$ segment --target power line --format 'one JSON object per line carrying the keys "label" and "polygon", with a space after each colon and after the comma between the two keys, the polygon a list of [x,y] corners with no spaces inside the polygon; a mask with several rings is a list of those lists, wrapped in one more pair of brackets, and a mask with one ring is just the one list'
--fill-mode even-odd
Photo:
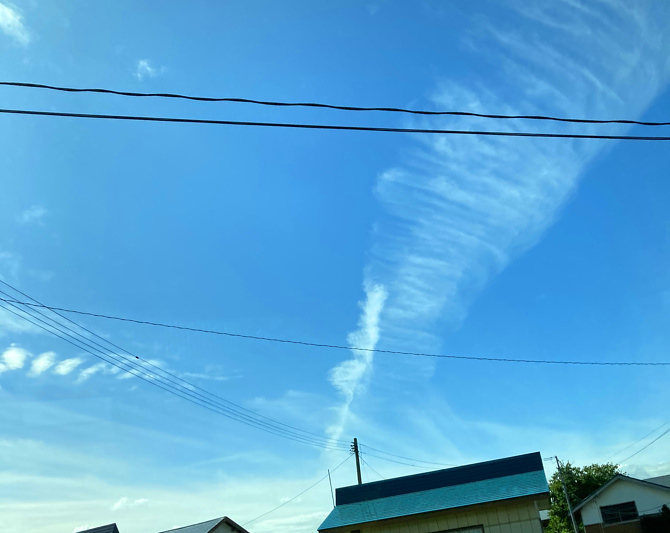
{"label": "power line", "polygon": [[666,430],[661,434],[639,450],[621,461],[622,463],[630,459],[643,451],[649,447],[667,434],[670,433],[670,428]]}
{"label": "power line", "polygon": [[[176,387],[166,382],[162,376],[150,374],[136,364],[133,360],[114,352],[106,353],[90,343],[107,349],[94,341],[90,341],[76,332],[41,313],[53,325],[32,313],[9,302],[9,305],[36,320],[37,322],[2,305],[0,307],[88,353],[95,357],[168,392],[176,395],[190,402],[237,421],[290,440],[327,449],[340,450],[346,449],[346,446],[319,436],[313,437],[302,434],[302,430],[293,431],[280,426],[290,427],[266,417],[270,422],[265,422],[231,407],[223,405],[187,388],[173,380],[166,379],[178,385]],[[75,333],[74,335],[63,330],[62,326]],[[237,407],[244,409],[231,402],[225,401]],[[252,411],[246,410],[257,416],[261,416]]]}
{"label": "power line", "polygon": [[585,361],[563,360],[517,359],[510,358],[473,356],[416,352],[350,346],[312,342],[291,339],[259,336],[215,330],[190,327],[115,316],[27,302],[0,298],[0,301],[10,302],[35,307],[39,307],[57,311],[151,326],[238,338],[262,341],[341,350],[353,350],[386,354],[414,356],[462,360],[499,362],[512,363],[595,366],[670,366],[670,362],[618,361]]}
{"label": "power line", "polygon": [[360,112],[389,112],[433,116],[459,116],[502,120],[515,119],[591,124],[624,124],[650,126],[668,126],[670,122],[655,122],[620,119],[611,119],[605,120],[572,118],[538,115],[516,115],[490,114],[459,111],[441,111],[417,110],[395,107],[377,107],[349,106],[311,102],[297,102],[271,101],[232,97],[208,97],[188,95],[173,93],[150,93],[123,91],[101,88],[78,88],[23,82],[0,82],[0,85],[27,88],[35,88],[74,93],[97,93],[133,97],[148,97],[191,100],[191,101],[239,103],[279,107],[305,107]]}
{"label": "power line", "polygon": [[385,457],[367,452],[366,455],[378,458],[379,459],[398,464],[429,470],[433,468],[433,467],[414,464],[409,463],[396,460]]}
{"label": "power line", "polygon": [[362,460],[363,464],[370,468],[373,472],[383,480],[387,479],[379,473],[376,469],[361,457],[361,462]]}
{"label": "power line", "polygon": [[288,504],[307,492],[316,486],[330,476],[330,473],[334,472],[350,459],[353,454],[349,454],[347,458],[338,465],[323,477],[295,496],[270,510],[243,524],[242,523],[243,527],[248,525]]}
{"label": "power line", "polygon": [[258,127],[324,130],[397,133],[441,134],[508,137],[581,139],[652,141],[670,141],[670,136],[601,135],[593,134],[548,133],[530,132],[498,131],[459,130],[441,129],[384,127],[291,123],[284,123],[187,118],[125,115],[99,114],[9,109],[0,109],[0,113],[5,114],[93,119],[173,123],[180,123]]}
{"label": "power line", "polygon": [[359,445],[373,451],[401,459],[404,459],[410,461],[424,463],[432,465],[450,467],[454,467],[459,465],[426,461],[394,454],[380,450],[364,444]]}
{"label": "power line", "polygon": [[662,428],[670,422],[666,421],[660,426],[656,428],[647,434],[643,437],[626,447],[619,451],[609,456],[607,460],[608,460],[617,455],[631,448],[637,444],[641,442],[650,436],[654,433]]}
{"label": "power line", "polygon": [[[231,406],[233,410],[240,410],[250,414],[251,418],[258,417],[269,421],[271,426],[284,426],[276,428],[283,431],[287,428],[303,434],[312,440],[316,439],[327,444],[336,444],[342,448],[346,448],[349,444],[344,441],[333,441],[324,437],[275,420],[226,399],[198,386],[191,382],[155,364],[148,360],[141,358],[134,353],[121,347],[91,330],[73,321],[67,317],[53,310],[50,310],[56,315],[71,323],[77,327],[113,347],[118,349],[140,361],[142,364],[150,366],[168,377],[164,379],[182,387],[184,383],[189,388],[196,389]],[[0,279],[0,283],[25,297],[42,306],[43,304],[5,281]],[[90,341],[97,346],[106,350],[108,348],[95,341]],[[62,327],[78,335],[78,333],[65,325],[59,324]],[[11,304],[20,302],[14,301],[9,301],[1,299]],[[0,290],[0,294],[9,295],[4,291]],[[39,314],[46,317],[44,314],[37,310]],[[195,393],[198,397],[203,395]],[[176,378],[177,381],[170,378]],[[244,413],[243,416],[248,417]],[[30,304],[25,303],[26,306]]]}

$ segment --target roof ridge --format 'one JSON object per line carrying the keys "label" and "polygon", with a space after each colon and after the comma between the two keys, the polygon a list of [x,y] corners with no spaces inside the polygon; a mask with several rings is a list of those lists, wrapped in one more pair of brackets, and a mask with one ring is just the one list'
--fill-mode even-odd
{"label": "roof ridge", "polygon": [[226,518],[225,516],[223,517],[214,518],[212,519],[203,521],[196,523],[186,525],[175,528],[168,529],[161,532],[159,533],[167,533],[173,531],[177,531],[177,530],[186,528],[202,524],[216,520],[218,521],[216,525],[217,525]]}

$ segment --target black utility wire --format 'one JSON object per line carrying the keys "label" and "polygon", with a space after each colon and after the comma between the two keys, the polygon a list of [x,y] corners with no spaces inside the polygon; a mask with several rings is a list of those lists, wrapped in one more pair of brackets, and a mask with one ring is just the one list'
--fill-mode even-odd
{"label": "black utility wire", "polygon": [[[213,412],[266,432],[291,440],[305,444],[331,450],[344,451],[346,448],[339,447],[325,446],[317,442],[310,441],[299,436],[294,436],[276,431],[271,428],[265,427],[241,418],[229,408],[222,407],[210,401],[200,399],[185,388],[177,388],[161,380],[157,376],[143,372],[137,368],[114,357],[110,354],[100,355],[100,350],[92,351],[88,348],[96,349],[85,342],[68,334],[33,315],[29,315],[48,326],[48,328],[4,306],[0,305],[4,309],[82,350],[87,353],[128,373],[146,382]],[[65,336],[55,333],[52,329],[65,334]],[[212,408],[205,404],[212,405]]]}
{"label": "black utility wire", "polygon": [[188,100],[206,102],[219,102],[240,103],[279,107],[297,107],[320,108],[336,110],[360,112],[392,112],[419,115],[436,116],[461,116],[501,120],[518,119],[590,124],[625,124],[649,126],[668,126],[670,122],[656,122],[619,119],[590,119],[572,118],[538,115],[511,115],[479,113],[460,111],[439,111],[417,110],[395,107],[375,107],[349,106],[310,102],[294,102],[272,101],[232,97],[209,97],[186,95],[174,93],[150,93],[123,91],[101,88],[76,88],[24,82],[0,82],[0,86],[9,86],[25,88],[35,88],[74,93],[96,93],[116,95],[131,97],[152,97]]}
{"label": "black utility wire", "polygon": [[[319,440],[311,437],[278,427],[239,412],[218,402],[213,402],[202,395],[192,391],[180,384],[176,387],[166,382],[164,377],[149,374],[132,360],[128,361],[121,355],[114,352],[104,351],[92,345],[89,340],[77,333],[73,335],[60,328],[63,327],[75,331],[59,323],[52,318],[44,316],[56,325],[51,324],[37,316],[9,302],[9,305],[37,320],[37,323],[4,306],[0,306],[6,310],[14,314],[86,352],[114,366],[166,391],[227,417],[275,435],[306,444],[328,449],[339,450],[347,448],[337,443],[331,443],[325,438],[318,436]],[[91,341],[95,345],[102,346],[98,342]],[[174,380],[166,379],[175,383]],[[101,346],[105,350],[108,348]]]}
{"label": "black utility wire", "polygon": [[509,137],[544,138],[620,140],[649,141],[670,141],[670,136],[602,135],[590,134],[549,133],[504,131],[451,130],[447,129],[405,128],[362,126],[328,125],[324,124],[284,123],[206,119],[125,115],[99,114],[9,109],[0,109],[0,113],[6,114],[93,119],[171,123],[181,123],[219,125],[300,129],[371,132],[434,134]]}
{"label": "black utility wire", "polygon": [[377,449],[365,444],[360,443],[359,446],[366,448],[373,451],[401,459],[404,459],[409,461],[425,463],[427,464],[446,467],[455,467],[460,465],[452,464],[427,461],[422,460],[404,456],[394,454]]}
{"label": "black utility wire", "polygon": [[661,429],[670,422],[666,421],[660,426],[656,428],[638,440],[634,442],[628,446],[617,452],[609,456],[607,460],[608,460],[617,455],[626,451],[644,440],[653,434],[657,431]]}
{"label": "black utility wire", "polygon": [[433,469],[433,467],[414,464],[400,461],[367,452],[366,451],[366,455],[369,456],[375,457],[379,459],[398,464],[429,470]]}
{"label": "black utility wire", "polygon": [[393,350],[340,345],[320,343],[289,339],[258,336],[236,333],[174,325],[108,315],[26,302],[1,298],[0,301],[10,302],[30,306],[95,317],[166,328],[238,338],[263,341],[342,350],[353,350],[386,354],[416,356],[462,360],[538,364],[573,365],[600,366],[670,366],[670,362],[652,362],[634,361],[630,362],[618,361],[586,361],[552,360],[518,359],[494,357],[469,356]]}
{"label": "black utility wire", "polygon": [[286,501],[253,519],[242,524],[244,526],[256,521],[265,516],[275,511],[293,501],[300,496],[304,494],[316,486],[327,478],[351,458],[353,454],[350,453],[348,457],[323,477],[298,494]]}
{"label": "black utility wire", "polygon": [[[102,341],[139,361],[144,365],[150,366],[167,377],[159,376],[181,388],[192,388],[220,401],[214,404],[224,402],[233,407],[221,406],[222,408],[232,410],[233,412],[244,411],[250,414],[240,413],[235,413],[255,421],[256,417],[268,420],[269,424],[261,420],[257,421],[281,431],[300,437],[304,437],[308,440],[319,442],[330,446],[334,445],[344,449],[348,448],[348,443],[343,441],[337,442],[324,437],[275,420],[271,418],[244,407],[204,389],[173,373],[140,357],[134,353],[119,346],[54,310],[50,310],[56,315]],[[40,302],[0,278],[0,283],[38,304],[42,305]],[[64,324],[58,322],[36,310],[36,312],[76,335],[81,336],[78,332]],[[105,350],[104,354],[110,356],[109,348],[91,339],[84,339]],[[126,359],[130,358],[112,351],[111,353]],[[7,303],[13,304],[19,302],[2,299]],[[10,295],[0,289],[0,294]],[[203,397],[202,394],[195,392],[196,396]]]}
{"label": "black utility wire", "polygon": [[666,430],[658,436],[636,452],[622,460],[619,462],[623,463],[628,460],[640,453],[649,447],[663,437],[669,433],[670,433],[670,428]]}

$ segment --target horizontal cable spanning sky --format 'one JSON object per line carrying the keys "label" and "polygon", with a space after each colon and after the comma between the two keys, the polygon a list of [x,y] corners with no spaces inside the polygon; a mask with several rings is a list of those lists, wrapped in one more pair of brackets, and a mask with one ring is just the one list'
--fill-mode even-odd
{"label": "horizontal cable spanning sky", "polygon": [[[670,7],[661,2],[613,0],[415,4],[390,0],[362,3],[164,4],[160,11],[133,2],[45,4],[0,0],[1,80],[61,88],[104,88],[130,94],[168,94],[245,100],[209,103],[182,98],[139,97],[0,84],[4,110],[45,112],[47,116],[0,112],[0,279],[22,292],[0,297],[0,531],[14,533],[70,532],[114,521],[123,533],[157,532],[226,515],[256,532],[313,531],[333,507],[328,468],[335,488],[357,483],[348,445],[355,436],[360,444],[364,482],[537,451],[579,465],[616,460],[628,474],[642,478],[670,473],[667,430],[668,268],[669,155],[661,142],[618,142],[619,138],[667,137],[667,122]],[[214,120],[219,127],[140,120],[86,120],[50,114]],[[256,125],[261,124],[337,126],[394,130],[399,135]],[[70,312],[89,312],[171,326],[161,327]],[[367,106],[397,111],[351,111]],[[524,132],[561,138],[524,137]],[[524,364],[518,361],[581,364]]]}

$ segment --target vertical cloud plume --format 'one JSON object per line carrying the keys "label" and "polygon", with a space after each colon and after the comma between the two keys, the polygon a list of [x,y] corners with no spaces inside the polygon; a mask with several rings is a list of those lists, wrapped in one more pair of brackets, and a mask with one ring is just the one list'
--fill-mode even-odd
{"label": "vertical cloud plume", "polygon": [[348,344],[352,346],[353,358],[342,362],[330,371],[330,381],[345,399],[340,411],[338,423],[329,429],[330,438],[336,439],[340,437],[347,420],[351,403],[357,395],[364,389],[372,369],[375,352],[369,351],[375,349],[380,335],[380,317],[387,297],[387,293],[383,285],[365,284],[366,301],[360,303],[362,311],[357,330],[348,335]]}
{"label": "vertical cloud plume", "polygon": [[[385,338],[395,346],[434,349],[439,342],[434,333],[438,324],[454,327],[465,317],[469,306],[492,276],[501,271],[509,262],[535,244],[554,221],[592,159],[610,145],[602,141],[508,138],[482,138],[467,136],[418,137],[412,154],[402,163],[379,174],[375,193],[389,216],[377,226],[368,278],[385,286],[389,293],[384,322]],[[481,85],[444,80],[432,96],[434,108],[517,114],[541,114],[601,118],[637,118],[667,84],[670,74],[670,38],[662,21],[670,20],[670,3],[607,1],[586,7],[573,1],[547,1],[510,3],[511,17],[519,22],[513,27],[483,23],[473,32],[478,39],[469,47],[492,64],[489,74]],[[494,129],[595,133],[596,126],[497,121]],[[491,129],[491,123],[483,119],[445,119],[417,121],[416,125],[460,129]],[[607,133],[623,133],[625,126],[608,127]],[[485,82],[499,87],[495,95],[483,87]]]}

